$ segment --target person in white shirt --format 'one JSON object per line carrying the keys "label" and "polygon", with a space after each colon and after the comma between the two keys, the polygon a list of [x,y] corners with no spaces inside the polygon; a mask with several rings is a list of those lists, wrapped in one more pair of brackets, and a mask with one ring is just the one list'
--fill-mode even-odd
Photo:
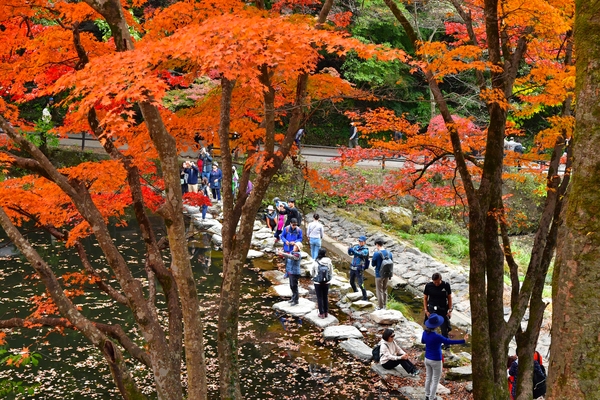
{"label": "person in white shirt", "polygon": [[384,369],[393,369],[399,365],[402,365],[406,372],[413,376],[416,376],[420,374],[420,370],[409,360],[408,354],[399,346],[394,342],[395,332],[391,329],[388,328],[384,330],[380,344],[380,363]]}
{"label": "person in white shirt", "polygon": [[322,239],[324,235],[324,228],[322,224],[319,220],[319,215],[315,213],[313,216],[313,221],[308,225],[307,229],[307,233],[311,250],[311,256],[314,260],[317,258],[319,250],[321,247]]}

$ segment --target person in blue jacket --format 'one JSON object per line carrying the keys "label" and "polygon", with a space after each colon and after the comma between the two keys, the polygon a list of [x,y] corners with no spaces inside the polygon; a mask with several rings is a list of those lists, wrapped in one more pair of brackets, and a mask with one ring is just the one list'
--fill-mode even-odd
{"label": "person in blue jacket", "polygon": [[[426,369],[425,392],[425,400],[436,400],[437,387],[441,376],[443,364],[442,357],[442,344],[450,345],[453,344],[465,344],[464,339],[456,340],[448,339],[434,331],[445,322],[445,318],[433,312],[425,322],[425,328],[423,333],[421,342],[425,345],[425,365]],[[465,335],[465,340],[468,336],[469,335]]]}
{"label": "person in blue jacket", "polygon": [[212,165],[212,170],[210,173],[209,178],[209,182],[213,197],[215,199],[219,202],[221,202],[221,190],[223,175],[221,171],[216,163]]}
{"label": "person in blue jacket", "polygon": [[286,253],[283,252],[278,254],[286,258],[286,273],[289,279],[290,288],[292,292],[292,296],[290,302],[291,305],[298,305],[299,301],[299,297],[298,284],[301,273],[301,259],[302,257],[301,252],[303,247],[301,242],[296,242],[292,244],[292,249],[290,252]]}
{"label": "person in blue jacket", "polygon": [[283,250],[286,254],[292,252],[295,243],[301,243],[303,239],[302,230],[298,227],[298,223],[296,219],[292,218],[288,226],[284,227],[283,231],[280,236],[280,238],[284,246]]}
{"label": "person in blue jacket", "polygon": [[362,300],[368,300],[366,290],[364,286],[364,277],[363,272],[365,268],[365,263],[368,268],[368,262],[369,250],[366,246],[366,237],[361,235],[358,239],[359,244],[348,248],[348,255],[354,256],[353,257],[350,267],[350,284],[354,292],[358,292],[355,282],[356,280],[362,293]]}

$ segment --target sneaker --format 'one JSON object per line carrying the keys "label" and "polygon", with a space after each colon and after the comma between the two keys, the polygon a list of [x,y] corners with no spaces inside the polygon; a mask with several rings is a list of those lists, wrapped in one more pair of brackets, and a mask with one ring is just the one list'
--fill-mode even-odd
{"label": "sneaker", "polygon": [[412,376],[416,376],[415,377],[420,375],[421,371],[417,369],[417,371],[416,369],[413,373],[409,374]]}

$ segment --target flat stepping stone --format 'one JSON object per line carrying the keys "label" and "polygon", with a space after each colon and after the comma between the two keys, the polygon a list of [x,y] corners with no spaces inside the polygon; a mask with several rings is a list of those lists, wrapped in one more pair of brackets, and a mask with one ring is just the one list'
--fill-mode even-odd
{"label": "flat stepping stone", "polygon": [[406,372],[402,366],[400,365],[393,369],[386,369],[379,363],[372,363],[371,368],[374,372],[383,377],[390,375],[405,378],[412,378],[419,379],[419,377],[414,377]]}
{"label": "flat stepping stone", "polygon": [[339,325],[339,320],[335,316],[330,313],[329,312],[327,318],[320,318],[318,309],[315,309],[304,316],[304,319],[322,329],[330,326]]}
{"label": "flat stepping stone", "polygon": [[248,251],[247,258],[250,259],[259,258],[264,256],[264,252],[258,251],[251,249]]}
{"label": "flat stepping stone", "polygon": [[[397,390],[406,398],[410,400],[422,400],[425,395],[425,388],[422,386],[405,386],[407,387],[402,387]],[[440,384],[438,384],[436,394],[441,395],[448,395],[452,392],[447,388]]]}
{"label": "flat stepping stone", "polygon": [[374,309],[375,305],[372,302],[363,300],[359,300],[352,303],[352,307],[359,309],[364,309],[369,307],[373,307]]}
{"label": "flat stepping stone", "polygon": [[284,279],[284,273],[278,270],[267,270],[269,271],[264,271],[262,272],[262,276],[273,284],[277,285],[283,283],[288,279]]}
{"label": "flat stepping stone", "polygon": [[356,327],[352,326],[344,325],[338,326],[332,326],[328,327],[323,331],[323,335],[324,339],[328,340],[345,339],[355,338],[356,339],[362,339],[363,335]]}
{"label": "flat stepping stone", "polygon": [[[362,292],[360,291],[358,292],[351,292],[346,295],[347,298],[352,302],[358,301],[358,300],[362,299]],[[372,298],[375,296],[371,291],[367,291],[367,298]]]}
{"label": "flat stepping stone", "polygon": [[451,368],[446,372],[446,379],[454,381],[468,381],[472,380],[472,366],[466,366]]}
{"label": "flat stepping stone", "polygon": [[268,239],[269,238],[274,237],[272,232],[264,232],[261,230],[262,231],[255,232],[253,235],[253,239],[260,240]]}
{"label": "flat stepping stone", "polygon": [[372,360],[372,348],[365,344],[362,340],[351,338],[347,340],[340,343],[340,347],[347,351],[352,355],[357,358],[366,361]]}
{"label": "flat stepping stone", "polygon": [[400,311],[394,310],[376,310],[369,315],[370,319],[374,322],[378,324],[386,325],[390,325],[406,320],[406,319]]}
{"label": "flat stepping stone", "polygon": [[[291,298],[292,296],[292,292],[290,287],[289,284],[283,283],[284,284],[275,285],[270,288],[269,287],[269,292],[276,295],[276,296],[283,297],[287,297]],[[304,288],[299,286],[298,291],[299,295],[304,295],[308,294],[308,290]]]}
{"label": "flat stepping stone", "polygon": [[309,300],[302,298],[299,299],[299,304],[295,305],[291,305],[288,301],[284,301],[273,304],[273,309],[284,312],[289,315],[296,316],[303,316],[307,314],[316,308],[316,304]]}

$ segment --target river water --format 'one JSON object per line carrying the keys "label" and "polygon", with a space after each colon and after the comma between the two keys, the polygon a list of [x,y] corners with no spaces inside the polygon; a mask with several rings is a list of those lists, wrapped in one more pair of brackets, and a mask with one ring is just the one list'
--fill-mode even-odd
{"label": "river water", "polygon": [[[323,342],[321,331],[301,318],[288,317],[273,310],[272,305],[281,299],[268,294],[270,283],[262,278],[260,271],[277,268],[273,260],[259,259],[243,269],[240,314],[240,346],[241,386],[244,397],[248,399],[374,399],[389,398],[387,392],[375,388],[374,383],[380,379],[370,371],[370,363],[359,362],[341,349],[336,342]],[[0,366],[0,378],[21,381],[26,385],[38,384],[35,395],[21,398],[50,399],[104,399],[120,398],[102,357],[79,333],[68,330],[61,333],[43,328],[39,330],[17,329],[8,334],[6,348],[15,349],[26,347],[42,356],[39,365],[16,368]],[[192,263],[205,316],[205,335],[210,399],[218,399],[218,364],[216,350],[216,328],[222,261],[221,253],[210,249],[210,237],[199,232],[189,243]],[[44,295],[43,285],[33,277],[33,270],[7,241],[4,232],[0,232],[0,318],[25,317],[31,313],[32,305],[29,299],[35,295]],[[136,328],[128,311],[123,307],[116,306],[104,295],[91,286],[85,296],[76,297],[75,303],[81,306],[84,314],[101,322],[121,324],[126,332],[135,332]],[[51,264],[57,275],[81,270],[78,257],[60,243],[51,240],[49,234],[29,229],[26,237],[36,244],[38,250]],[[136,223],[130,222],[129,226],[112,226],[112,236],[137,277],[144,279],[143,260],[144,251]],[[153,398],[153,382],[146,368],[136,363],[130,363],[131,369],[140,386]],[[96,242],[90,239],[85,244],[95,267],[111,276]],[[336,299],[330,296],[331,312],[343,321],[347,318],[334,304]],[[378,339],[371,337],[365,341],[372,346]],[[159,293],[158,301],[164,304],[163,299]],[[367,286],[374,286],[374,282],[367,281]],[[312,292],[308,298],[316,299]],[[158,220],[155,224],[161,230]]]}

